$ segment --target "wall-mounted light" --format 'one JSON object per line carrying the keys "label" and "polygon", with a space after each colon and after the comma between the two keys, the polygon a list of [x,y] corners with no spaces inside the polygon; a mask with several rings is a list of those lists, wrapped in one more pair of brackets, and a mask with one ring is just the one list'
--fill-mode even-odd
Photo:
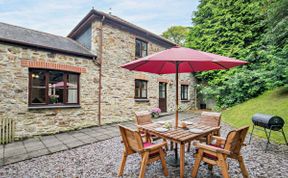
{"label": "wall-mounted light", "polygon": [[32,78],[39,78],[39,75],[37,74],[32,74]]}

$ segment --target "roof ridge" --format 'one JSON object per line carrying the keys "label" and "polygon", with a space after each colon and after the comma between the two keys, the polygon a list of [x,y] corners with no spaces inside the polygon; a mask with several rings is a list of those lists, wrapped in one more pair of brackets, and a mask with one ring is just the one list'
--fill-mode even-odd
{"label": "roof ridge", "polygon": [[158,39],[158,40],[163,42],[171,45],[174,46],[179,45],[174,42],[170,41],[170,40],[163,37],[162,36],[150,31],[143,28],[130,22],[115,15],[109,14],[99,10],[93,9],[91,9],[87,15],[77,24],[67,36],[71,38],[73,38],[78,35],[79,31],[82,31],[88,23],[91,23],[90,18],[90,17],[94,15],[99,16],[105,16],[108,20],[108,18],[111,20],[123,25],[125,25],[130,28],[141,32],[144,34],[149,35],[154,38]]}
{"label": "roof ridge", "polygon": [[97,12],[102,13],[113,18],[117,20],[120,20],[130,25],[142,30],[142,31],[146,31],[144,32],[149,33],[158,37],[164,40],[173,44],[177,45],[179,45],[174,42],[170,41],[170,40],[163,37],[162,36],[148,30],[144,29],[144,28],[130,22],[122,18],[115,15],[109,14],[99,10],[93,9],[91,10],[93,11],[97,13]]}

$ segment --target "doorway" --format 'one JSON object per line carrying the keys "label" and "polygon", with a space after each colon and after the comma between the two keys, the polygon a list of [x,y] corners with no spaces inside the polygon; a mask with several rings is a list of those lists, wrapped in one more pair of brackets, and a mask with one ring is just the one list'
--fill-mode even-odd
{"label": "doorway", "polygon": [[159,82],[159,107],[161,110],[161,112],[167,112],[167,84],[162,82]]}

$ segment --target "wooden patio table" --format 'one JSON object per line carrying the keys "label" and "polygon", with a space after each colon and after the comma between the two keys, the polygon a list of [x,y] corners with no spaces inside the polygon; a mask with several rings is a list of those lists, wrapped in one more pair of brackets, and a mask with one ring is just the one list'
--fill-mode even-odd
{"label": "wooden patio table", "polygon": [[[203,125],[196,124],[188,125],[188,129],[184,129],[180,127],[176,128],[173,128],[165,132],[159,132],[154,129],[164,126],[162,124],[155,122],[156,123],[152,123],[143,125],[136,125],[139,130],[146,133],[148,136],[152,134],[163,138],[164,139],[170,140],[180,145],[180,178],[184,178],[184,167],[185,157],[184,159],[185,151],[185,144],[190,142],[200,137],[211,135],[211,133],[215,131],[219,131],[220,127],[214,127]],[[192,132],[188,130],[190,129],[193,128],[201,129],[204,131],[201,133],[192,133]],[[176,149],[175,154],[177,154],[177,145],[175,149]]]}

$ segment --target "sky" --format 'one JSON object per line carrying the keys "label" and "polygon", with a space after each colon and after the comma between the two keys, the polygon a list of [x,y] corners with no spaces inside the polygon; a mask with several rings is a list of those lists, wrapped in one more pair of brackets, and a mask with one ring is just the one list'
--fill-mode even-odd
{"label": "sky", "polygon": [[132,23],[159,35],[168,28],[175,25],[191,26],[191,18],[193,13],[197,8],[199,1],[197,0],[0,0],[0,22],[16,25],[63,36],[67,36],[68,34],[92,8],[108,13],[111,7],[112,14],[124,19]]}

